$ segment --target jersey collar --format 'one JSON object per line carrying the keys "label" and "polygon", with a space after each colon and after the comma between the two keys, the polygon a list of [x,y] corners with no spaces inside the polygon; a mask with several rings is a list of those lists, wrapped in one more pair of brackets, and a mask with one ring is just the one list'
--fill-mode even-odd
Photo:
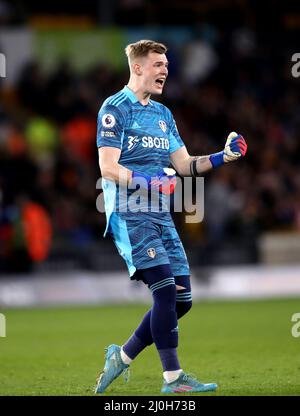
{"label": "jersey collar", "polygon": [[[125,85],[122,91],[126,94],[133,104],[139,102],[138,98],[136,96],[132,90],[126,85]],[[152,100],[149,100],[149,103],[152,107],[153,103],[150,101]],[[143,107],[145,107],[144,105]]]}
{"label": "jersey collar", "polygon": [[128,96],[132,103],[137,103],[138,101],[137,97],[136,96],[132,90],[126,85],[125,85],[122,91]]}

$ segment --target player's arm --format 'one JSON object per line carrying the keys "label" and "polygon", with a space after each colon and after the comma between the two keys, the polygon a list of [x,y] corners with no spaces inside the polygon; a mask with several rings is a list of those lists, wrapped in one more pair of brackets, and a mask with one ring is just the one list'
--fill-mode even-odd
{"label": "player's arm", "polygon": [[185,146],[183,146],[171,154],[170,157],[171,162],[178,174],[182,176],[191,176],[191,165],[195,160],[197,171],[199,175],[203,174],[207,172],[213,168],[212,164],[209,158],[211,156],[190,156]]}
{"label": "player's arm", "polygon": [[185,146],[181,147],[170,155],[171,162],[178,173],[182,176],[199,176],[214,168],[218,167],[226,163],[234,161],[246,155],[247,145],[245,139],[240,135],[234,132],[229,134],[223,151],[205,156],[191,156],[189,155]]}
{"label": "player's arm", "polygon": [[120,155],[122,150],[115,147],[111,147],[105,146],[98,149],[99,160],[99,164],[101,172],[103,178],[112,180],[116,182],[116,183],[120,183],[125,185],[131,181],[132,175],[132,171],[119,164]]}
{"label": "player's arm", "polygon": [[109,104],[103,106],[100,110],[98,115],[97,132],[97,141],[99,160],[99,165],[101,172],[103,178],[112,180],[118,183],[127,184],[131,179],[131,171],[122,166],[119,162],[121,156],[122,142],[124,135],[125,118],[122,112],[114,105]]}
{"label": "player's arm", "polygon": [[173,178],[172,174],[168,172],[173,169],[161,169],[155,177],[151,177],[141,172],[134,172],[126,168],[119,163],[121,153],[120,149],[106,146],[98,149],[100,170],[103,178],[115,181],[117,183],[124,185],[133,184],[133,180],[140,185],[148,189],[153,186],[161,192],[166,194],[173,193],[175,186],[174,182],[163,183],[164,179],[169,177]]}

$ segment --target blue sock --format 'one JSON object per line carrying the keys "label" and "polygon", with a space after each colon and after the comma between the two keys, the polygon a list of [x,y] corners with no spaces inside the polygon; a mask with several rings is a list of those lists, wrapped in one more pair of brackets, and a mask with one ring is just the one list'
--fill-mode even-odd
{"label": "blue sock", "polygon": [[173,277],[170,277],[153,284],[149,285],[154,301],[151,313],[150,325],[152,337],[160,356],[160,357],[164,371],[168,371],[180,369],[180,366],[177,355],[178,337],[178,328],[176,310],[176,292],[175,281]]}
{"label": "blue sock", "polygon": [[[151,312],[150,310],[146,315],[147,326],[145,323],[145,317],[136,333],[132,335],[123,347],[124,352],[133,360],[146,346],[137,335],[140,331],[148,338],[148,342],[152,342],[154,341],[160,356],[163,368],[163,371],[170,371],[180,369],[180,366],[177,355],[178,337],[178,330],[176,310],[176,289],[174,283],[172,286],[171,281],[167,280],[158,283],[163,287],[154,288],[153,294],[154,302]],[[149,319],[150,321],[150,325],[151,331],[149,331]]]}
{"label": "blue sock", "polygon": [[[151,320],[152,308],[145,315],[142,321],[139,326],[134,333],[127,341],[123,346],[124,351],[132,360],[145,348],[153,343],[153,339],[150,324]],[[191,295],[190,278],[189,276],[175,276],[175,283],[186,288],[176,292],[176,307],[177,319],[178,319],[185,315],[190,309],[192,305]],[[157,270],[149,269],[147,275],[149,280],[149,275],[153,278],[156,271]],[[167,357],[165,360],[165,349],[160,349],[159,352],[163,350],[161,358],[162,360],[167,361]],[[170,352],[171,356],[174,353]],[[168,274],[166,271],[166,275]]]}
{"label": "blue sock", "polygon": [[[147,345],[134,333],[126,342],[123,346],[123,350],[129,358],[133,360]],[[144,321],[143,319],[142,324]]]}
{"label": "blue sock", "polygon": [[180,366],[177,355],[177,349],[175,348],[169,348],[167,349],[160,349],[158,350],[163,368],[163,371],[170,371],[179,370]]}

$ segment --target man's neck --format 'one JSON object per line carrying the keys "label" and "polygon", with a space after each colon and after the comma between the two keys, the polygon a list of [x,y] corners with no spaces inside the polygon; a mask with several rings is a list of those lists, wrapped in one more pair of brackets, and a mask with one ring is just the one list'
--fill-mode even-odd
{"label": "man's neck", "polygon": [[145,92],[143,89],[144,88],[139,87],[134,83],[130,81],[129,81],[127,85],[128,88],[134,93],[138,100],[142,105],[147,105],[149,102],[150,98],[150,94]]}

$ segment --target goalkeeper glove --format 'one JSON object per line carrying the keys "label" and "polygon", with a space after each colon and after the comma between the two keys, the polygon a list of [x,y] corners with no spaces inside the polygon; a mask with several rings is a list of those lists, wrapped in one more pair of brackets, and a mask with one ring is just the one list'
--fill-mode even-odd
{"label": "goalkeeper glove", "polygon": [[155,189],[161,193],[166,195],[173,194],[176,184],[176,173],[174,169],[168,168],[163,168],[153,177],[150,176],[143,173],[137,172],[132,172],[132,182],[136,178],[142,178],[146,180],[145,183],[147,190]]}
{"label": "goalkeeper glove", "polygon": [[224,150],[220,152],[210,155],[209,159],[213,166],[215,168],[229,162],[234,161],[246,155],[247,149],[247,144],[243,136],[232,131],[228,136],[225,146]]}

